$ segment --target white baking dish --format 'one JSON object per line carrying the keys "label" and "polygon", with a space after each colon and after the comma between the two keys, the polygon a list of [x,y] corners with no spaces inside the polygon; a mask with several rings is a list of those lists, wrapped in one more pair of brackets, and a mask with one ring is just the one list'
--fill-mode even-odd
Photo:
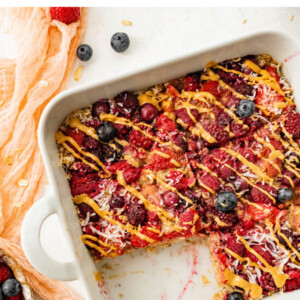
{"label": "white baking dish", "polygon": [[[71,198],[68,183],[63,170],[58,165],[58,157],[54,134],[65,117],[73,110],[87,105],[99,99],[114,96],[124,90],[135,90],[178,77],[187,73],[202,69],[207,61],[213,60],[219,61],[249,54],[270,53],[276,60],[284,62],[284,73],[289,80],[295,91],[296,101],[300,98],[300,88],[299,84],[300,76],[300,46],[299,41],[282,32],[267,31],[253,34],[215,47],[188,54],[153,67],[79,87],[62,93],[53,99],[44,112],[41,119],[39,129],[39,142],[51,188],[51,191],[31,208],[24,221],[22,231],[22,243],[25,253],[32,265],[45,275],[60,280],[81,280],[85,290],[85,299],[93,300],[106,298],[117,299],[162,299],[211,299],[217,289],[206,246],[199,241],[192,243],[182,242],[171,247],[165,247],[152,253],[141,251],[113,259],[105,259],[98,265],[94,264],[80,238],[81,231]],[[58,262],[49,257],[41,246],[40,237],[40,230],[44,220],[52,214],[57,214],[60,220],[65,238],[73,253],[70,262],[64,263]],[[100,295],[98,284],[95,279],[96,272],[103,272],[108,290],[108,295]],[[279,296],[278,299],[295,299],[300,297],[300,291]],[[203,274],[212,282],[206,285],[202,281]]]}

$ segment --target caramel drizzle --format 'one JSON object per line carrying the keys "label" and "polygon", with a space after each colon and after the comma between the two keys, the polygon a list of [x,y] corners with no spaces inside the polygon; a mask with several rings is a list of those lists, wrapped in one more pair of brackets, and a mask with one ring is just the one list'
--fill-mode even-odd
{"label": "caramel drizzle", "polygon": [[229,165],[225,163],[224,163],[218,159],[214,157],[213,158],[213,159],[229,168],[230,169],[243,179],[250,185],[253,187],[256,187],[258,189],[272,200],[274,204],[276,203],[276,199],[270,194],[266,191],[252,183],[250,180],[241,174],[236,170]]}
{"label": "caramel drizzle", "polygon": [[249,167],[253,173],[260,177],[261,178],[265,181],[270,183],[273,187],[273,178],[271,178],[266,174],[257,166],[253,163],[247,160],[244,156],[237,152],[231,149],[225,148],[223,147],[219,149],[222,150],[223,150],[232,156],[235,157],[245,165]]}
{"label": "caramel drizzle", "polygon": [[231,285],[233,287],[239,287],[243,289],[245,291],[250,293],[251,298],[255,299],[259,299],[262,295],[263,290],[262,289],[258,284],[252,283],[249,282],[244,279],[238,275],[234,274],[233,272],[228,269],[226,269],[223,274],[224,274],[225,279],[227,280],[227,284]]}
{"label": "caramel drizzle", "polygon": [[[282,288],[289,277],[288,275],[284,274],[282,274],[278,268],[272,266],[258,253],[249,246],[247,242],[244,238],[237,234],[236,234],[239,240],[245,247],[248,251],[258,258],[261,263],[265,266],[259,266],[259,265],[252,262],[253,266],[255,264],[256,267],[258,267],[266,272],[270,273],[272,276],[276,285],[278,288]],[[247,259],[251,261],[248,257]]]}
{"label": "caramel drizzle", "polygon": [[[108,114],[100,114],[99,119],[102,121],[107,121],[132,127],[133,129],[138,131],[150,139],[161,144],[165,144],[165,142],[143,130],[138,126],[129,120],[125,118],[114,116],[116,115]],[[174,149],[181,151],[182,151],[182,149],[174,144],[172,142],[171,145]],[[144,123],[139,123],[139,125],[147,126],[152,128],[152,126],[148,124]]]}
{"label": "caramel drizzle", "polygon": [[201,77],[201,80],[207,80],[218,81],[220,85],[221,86],[226,89],[230,90],[232,93],[232,94],[241,99],[248,99],[247,97],[235,91],[232,87],[227,84],[222,80],[221,79],[219,75],[214,72],[212,72],[214,71],[210,68],[216,64],[215,62],[210,62],[206,64],[206,68],[207,74],[203,74]]}
{"label": "caramel drizzle", "polygon": [[83,132],[87,135],[92,137],[97,140],[99,140],[99,139],[96,133],[95,134],[95,129],[91,127],[85,126],[87,125],[82,124],[78,118],[74,118],[70,120],[69,126],[73,128],[76,128]]}
{"label": "caramel drizzle", "polygon": [[168,184],[163,180],[154,174],[149,170],[145,170],[145,173],[149,175],[154,179],[160,183],[161,185],[175,193],[181,198],[188,202],[189,204],[194,205],[193,201],[187,197],[183,195],[174,187]]}
{"label": "caramel drizzle", "polygon": [[77,153],[70,147],[68,146],[66,142],[68,142],[74,146],[77,151],[83,155],[92,159],[100,166],[101,166],[103,170],[107,175],[100,174],[100,177],[105,178],[109,177],[111,175],[104,165],[99,159],[99,158],[94,155],[91,153],[83,151],[73,138],[64,135],[61,131],[57,131],[55,135],[56,141],[60,144],[69,152],[76,158],[79,159],[96,171],[101,172],[101,170],[93,164],[89,162]]}
{"label": "caramel drizzle", "polygon": [[244,63],[244,64],[253,71],[262,76],[254,77],[252,76],[236,70],[231,70],[223,67],[215,63],[214,67],[222,70],[226,72],[233,73],[241,76],[249,80],[251,84],[260,83],[264,85],[268,85],[269,87],[277,92],[281,95],[284,96],[285,100],[291,104],[294,104],[292,100],[290,98],[286,97],[280,86],[274,77],[272,77],[268,71],[264,69],[262,69],[257,65],[251,61],[247,59]]}
{"label": "caramel drizzle", "polygon": [[179,221],[176,218],[163,209],[153,204],[148,200],[138,191],[134,188],[129,185],[127,185],[125,179],[124,179],[122,171],[117,171],[117,179],[118,183],[124,187],[127,191],[137,197],[144,204],[146,209],[149,211],[155,212],[157,213],[159,218],[164,222],[162,223],[167,223],[172,226],[175,230],[179,230],[180,226],[173,226],[175,225],[169,221],[171,221],[176,222],[174,221]]}
{"label": "caramel drizzle", "polygon": [[91,207],[95,212],[98,215],[102,218],[106,220],[110,223],[114,225],[118,226],[130,233],[136,235],[142,239],[145,240],[150,243],[155,243],[155,240],[154,240],[143,234],[134,226],[128,223],[127,224],[123,224],[120,222],[108,216],[112,213],[105,210],[101,210],[100,208],[95,201],[86,194],[80,194],[82,195],[78,195],[73,198],[73,202],[78,205],[82,203],[85,203]]}
{"label": "caramel drizzle", "polygon": [[[298,265],[300,265],[300,264],[291,254],[285,247],[283,244],[281,244],[279,240],[276,236],[273,227],[273,225],[267,218],[266,223],[266,224],[269,230],[273,240],[277,243],[277,244],[288,256],[292,262]],[[284,238],[284,237],[288,238],[283,234],[281,232],[279,223],[277,218],[276,220],[276,230],[279,235]],[[295,248],[295,251],[291,248],[293,252],[297,255],[300,253],[298,253]],[[297,256],[298,258],[299,260],[299,257]]]}
{"label": "caramel drizzle", "polygon": [[[247,199],[243,198],[241,193],[238,193],[234,187],[234,185],[229,183],[228,184],[224,182],[225,181],[218,177],[217,173],[214,172],[207,167],[202,164],[198,163],[197,162],[197,167],[202,169],[208,173],[216,177],[220,183],[226,186],[230,186],[232,189],[235,195],[243,202],[249,205],[251,205],[257,207],[258,209],[262,209],[262,208],[259,204],[252,202],[248,201]],[[215,193],[214,191],[213,195]],[[203,187],[205,188],[204,185]]]}
{"label": "caramel drizzle", "polygon": [[105,243],[97,238],[91,235],[82,235],[81,238],[83,243],[88,246],[96,250],[104,256],[109,256],[114,257],[118,254],[114,253],[108,253],[105,251],[100,247],[89,241],[90,240],[94,241],[107,248],[109,248],[112,250],[116,250],[116,249],[113,245],[109,245]]}

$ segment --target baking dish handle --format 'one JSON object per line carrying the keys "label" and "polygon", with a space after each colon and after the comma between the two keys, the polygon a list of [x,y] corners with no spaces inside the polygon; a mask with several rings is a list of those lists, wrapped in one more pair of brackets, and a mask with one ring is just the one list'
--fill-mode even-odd
{"label": "baking dish handle", "polygon": [[27,213],[25,217],[22,225],[21,240],[23,249],[27,258],[33,266],[35,268],[47,277],[63,281],[77,280],[77,272],[74,262],[59,262],[51,258],[45,251],[41,243],[40,236],[41,227],[46,219],[51,215],[57,213],[52,195],[50,194],[45,196],[34,204]]}

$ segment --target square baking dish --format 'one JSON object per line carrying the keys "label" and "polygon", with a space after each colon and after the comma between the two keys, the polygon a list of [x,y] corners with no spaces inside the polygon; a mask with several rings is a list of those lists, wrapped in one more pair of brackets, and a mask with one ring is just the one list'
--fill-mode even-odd
{"label": "square baking dish", "polygon": [[[54,134],[66,116],[75,109],[87,106],[101,98],[109,98],[125,90],[133,91],[175,78],[204,68],[206,62],[212,60],[217,61],[252,54],[259,54],[268,53],[276,60],[284,63],[283,71],[294,90],[296,104],[300,106],[300,87],[297,83],[300,79],[300,44],[298,40],[283,32],[273,31],[263,31],[254,33],[220,45],[181,56],[154,66],[93,83],[63,92],[54,98],[46,108],[42,116],[38,131],[39,143],[50,185],[50,192],[31,207],[24,220],[22,230],[22,245],[26,255],[33,266],[46,276],[59,280],[80,280],[84,286],[85,300],[116,299],[183,299],[211,299],[217,289],[207,247],[203,241],[181,242],[171,247],[164,247],[151,253],[147,251],[139,250],[134,253],[111,259],[107,258],[96,265],[92,260],[86,248],[81,240],[81,230],[71,197],[68,183],[63,169],[58,166],[58,154]],[[69,262],[62,263],[54,260],[46,253],[41,244],[40,237],[40,231],[43,223],[51,214],[57,214],[60,221],[65,240],[72,252]],[[300,291],[277,296],[277,299],[299,299]],[[102,273],[105,279],[105,285],[102,279]]]}

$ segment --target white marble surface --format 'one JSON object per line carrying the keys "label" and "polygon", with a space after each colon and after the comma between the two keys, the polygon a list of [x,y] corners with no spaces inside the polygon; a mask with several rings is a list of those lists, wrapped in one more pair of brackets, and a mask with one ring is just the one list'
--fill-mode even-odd
{"label": "white marble surface", "polygon": [[[90,8],[86,33],[83,42],[90,44],[95,52],[92,58],[88,63],[75,62],[74,70],[80,65],[85,65],[82,78],[77,83],[71,76],[67,87],[71,88],[86,83],[153,64],[186,52],[217,44],[223,41],[251,32],[263,29],[277,29],[284,30],[300,38],[300,8]],[[42,235],[43,244],[49,253],[58,260],[65,260],[68,256],[68,251],[65,247],[61,237],[59,223],[55,215],[49,218],[43,226]],[[116,31],[125,31],[131,39],[131,45],[128,51],[122,54],[115,53],[110,46],[110,38]],[[0,23],[1,32],[0,57],[13,57],[15,52],[13,44],[7,33],[3,32],[5,25]],[[70,283],[71,288],[81,294],[81,287],[79,281]],[[121,24],[121,20],[129,20],[134,24],[129,27],[125,27]],[[184,296],[181,300],[188,300]],[[294,16],[293,21],[289,19]]]}

